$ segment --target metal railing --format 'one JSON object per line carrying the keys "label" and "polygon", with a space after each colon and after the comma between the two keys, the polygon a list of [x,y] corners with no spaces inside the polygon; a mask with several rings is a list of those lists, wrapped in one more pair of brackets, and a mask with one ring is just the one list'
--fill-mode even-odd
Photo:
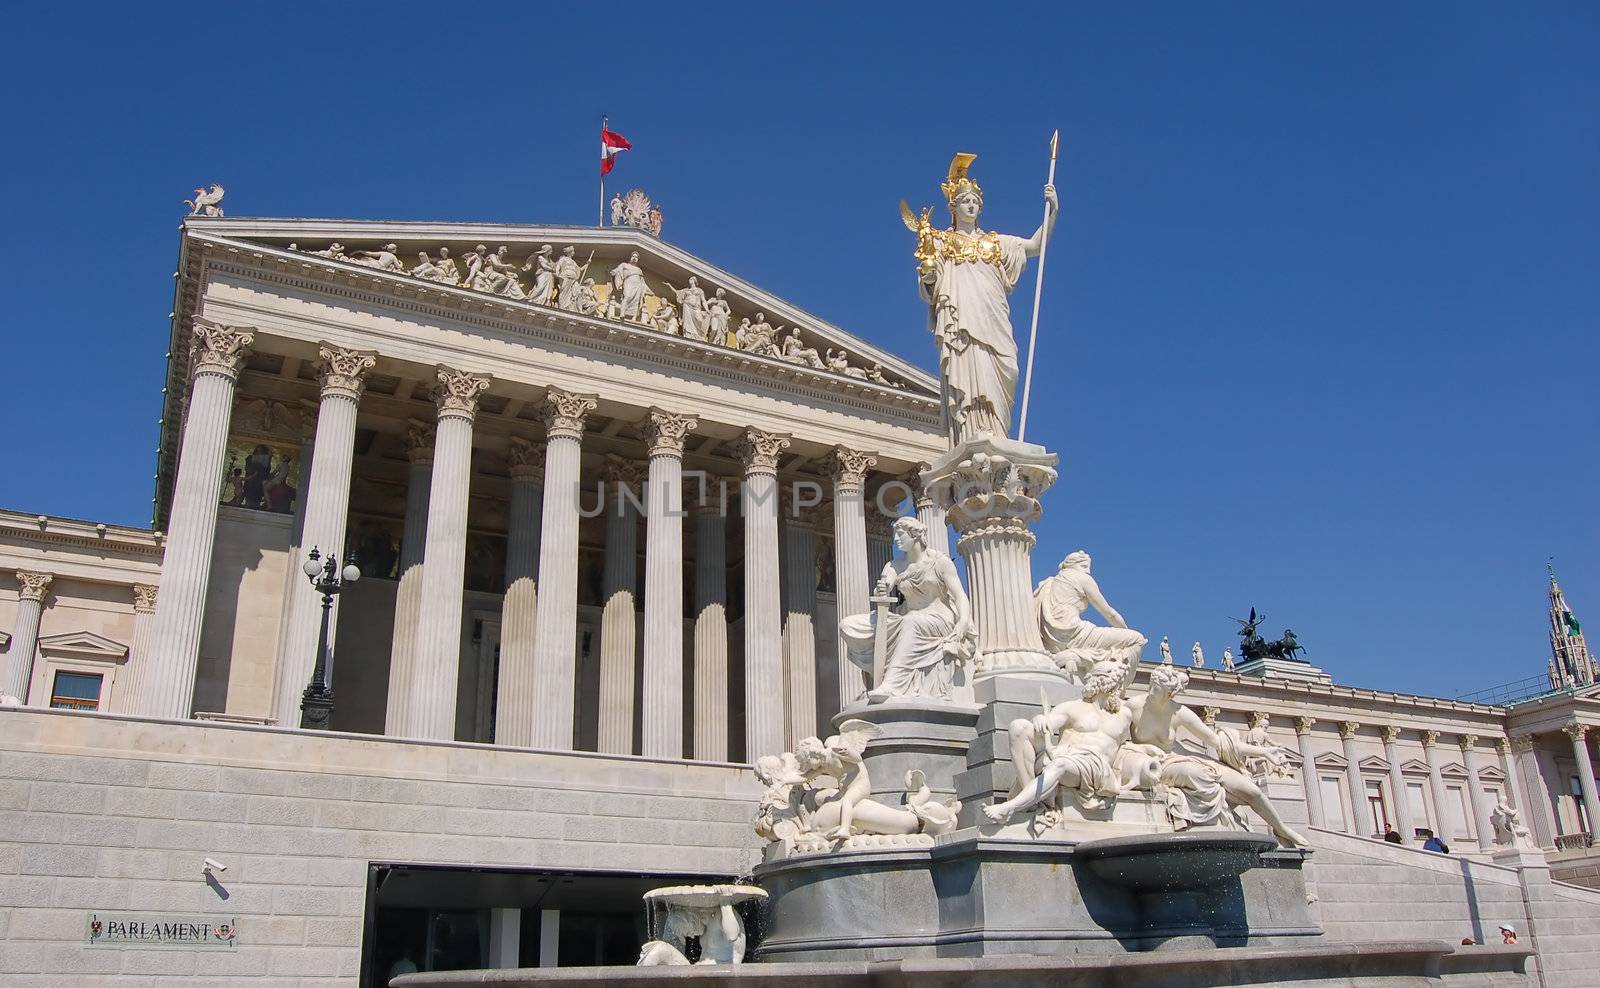
{"label": "metal railing", "polygon": [[1547,674],[1531,677],[1469,693],[1458,694],[1456,699],[1461,701],[1489,705],[1507,706],[1527,700],[1546,695],[1570,691],[1570,688],[1555,689],[1551,687],[1550,678]]}

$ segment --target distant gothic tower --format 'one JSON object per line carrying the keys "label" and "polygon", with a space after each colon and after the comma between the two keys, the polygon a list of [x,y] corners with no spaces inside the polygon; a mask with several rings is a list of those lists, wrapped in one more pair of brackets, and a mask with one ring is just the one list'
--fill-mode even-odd
{"label": "distant gothic tower", "polygon": [[1549,606],[1550,640],[1552,655],[1549,670],[1552,689],[1560,689],[1593,684],[1596,680],[1596,667],[1588,649],[1578,621],[1568,607],[1552,567],[1550,569]]}

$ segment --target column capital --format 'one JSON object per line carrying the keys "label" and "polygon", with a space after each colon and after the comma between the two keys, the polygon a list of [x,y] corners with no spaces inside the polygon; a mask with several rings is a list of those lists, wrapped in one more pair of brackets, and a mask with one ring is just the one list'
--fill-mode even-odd
{"label": "column capital", "polygon": [[1295,730],[1297,735],[1303,736],[1311,733],[1313,727],[1317,722],[1316,718],[1308,716],[1299,716],[1295,718]]}
{"label": "column capital", "polygon": [[687,435],[698,427],[698,418],[692,415],[675,413],[651,406],[644,424],[643,431],[649,447],[649,456],[668,455],[681,458],[684,452]]}
{"label": "column capital", "polygon": [[193,373],[215,373],[236,381],[254,340],[254,331],[245,327],[225,326],[196,318],[193,324],[190,355]]}
{"label": "column capital", "polygon": [[15,576],[19,583],[19,598],[25,600],[42,601],[48,591],[53,578],[53,574],[33,571],[17,570]]}
{"label": "column capital", "polygon": [[153,613],[156,608],[158,596],[158,587],[153,585],[139,584],[132,585],[133,605],[136,613]]}
{"label": "column capital", "polygon": [[544,443],[532,441],[521,437],[514,436],[509,439],[507,459],[510,475],[514,481],[523,480],[538,483],[543,481],[546,447]]}
{"label": "column capital", "polygon": [[1393,725],[1384,725],[1381,729],[1383,739],[1385,744],[1391,745],[1396,743],[1400,736],[1402,730],[1399,726]]}
{"label": "column capital", "polygon": [[581,440],[585,427],[587,415],[598,407],[597,397],[593,395],[578,394],[552,388],[546,392],[546,404],[543,414],[548,436],[552,438],[562,437]]}
{"label": "column capital", "polygon": [[1464,734],[1457,737],[1458,745],[1464,753],[1472,749],[1479,738],[1473,734]]}
{"label": "column capital", "polygon": [[1503,757],[1510,754],[1511,750],[1511,740],[1506,737],[1500,737],[1495,739],[1495,745],[1498,753]]}
{"label": "column capital", "polygon": [[836,445],[828,457],[828,469],[838,491],[842,493],[859,493],[865,481],[866,474],[877,462],[875,455],[866,452],[854,450],[841,445]]}
{"label": "column capital", "polygon": [[358,402],[363,391],[367,374],[375,365],[377,355],[375,351],[354,350],[342,348],[326,342],[319,342],[319,356],[318,373],[322,397],[339,396]]}
{"label": "column capital", "polygon": [[1589,729],[1588,725],[1573,723],[1561,726],[1561,730],[1566,733],[1575,745],[1582,743]]}
{"label": "column capital", "polygon": [[1255,729],[1264,729],[1270,725],[1270,714],[1260,711],[1251,712],[1248,723],[1250,728]]}
{"label": "column capital", "polygon": [[1430,748],[1435,745],[1441,733],[1435,730],[1423,730],[1420,734],[1422,744],[1424,748]]}
{"label": "column capital", "polygon": [[1519,752],[1533,752],[1537,746],[1537,735],[1531,733],[1517,736],[1511,741],[1515,750]]}
{"label": "column capital", "polygon": [[921,511],[933,506],[935,502],[922,477],[923,471],[930,469],[931,464],[923,463],[901,478],[901,482],[905,484],[910,490],[915,510]]}
{"label": "column capital", "polygon": [[490,387],[491,377],[486,374],[476,374],[442,365],[436,365],[436,386],[433,392],[438,418],[443,419],[449,417],[471,420],[475,418],[480,397]]}
{"label": "column capital", "polygon": [[411,418],[407,423],[406,435],[407,455],[410,462],[417,465],[432,464],[435,437],[434,424]]}
{"label": "column capital", "polygon": [[784,449],[790,446],[791,440],[786,435],[764,432],[751,428],[746,430],[736,446],[736,453],[743,464],[746,475],[765,474],[776,476],[778,462]]}
{"label": "column capital", "polygon": [[1339,723],[1339,732],[1341,739],[1350,740],[1355,738],[1360,727],[1359,722],[1349,721],[1344,721]]}
{"label": "column capital", "polygon": [[1216,720],[1220,713],[1220,708],[1213,706],[1206,706],[1202,708],[1202,716],[1203,720],[1206,725],[1214,728],[1216,724]]}

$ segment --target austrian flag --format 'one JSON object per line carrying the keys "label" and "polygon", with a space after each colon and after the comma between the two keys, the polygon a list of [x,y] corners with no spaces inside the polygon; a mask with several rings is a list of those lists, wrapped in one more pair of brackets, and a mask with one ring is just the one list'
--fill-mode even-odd
{"label": "austrian flag", "polygon": [[600,166],[601,175],[609,174],[614,167],[616,155],[622,151],[632,149],[632,145],[627,139],[603,126],[602,131],[602,158]]}

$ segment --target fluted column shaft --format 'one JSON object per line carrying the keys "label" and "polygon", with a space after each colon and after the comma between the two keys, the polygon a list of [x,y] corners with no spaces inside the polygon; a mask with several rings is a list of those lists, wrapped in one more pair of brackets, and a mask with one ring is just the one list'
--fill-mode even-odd
{"label": "fluted column shaft", "polygon": [[1459,740],[1462,756],[1462,762],[1468,776],[1468,791],[1480,847],[1485,850],[1490,850],[1494,847],[1493,834],[1493,827],[1490,815],[1491,808],[1488,804],[1479,772],[1480,766],[1477,762],[1475,744],[1477,739],[1476,735],[1462,735]]}
{"label": "fluted column shaft", "polygon": [[[871,454],[836,446],[829,463],[834,482],[834,541],[837,612],[841,625],[845,618],[868,613],[871,582],[877,574],[869,574],[866,538],[863,491],[866,473],[877,461]],[[841,636],[838,640],[837,662],[840,710],[861,699],[869,686],[865,672],[850,661],[845,643]]]}
{"label": "fluted column shaft", "polygon": [[421,599],[427,532],[427,521],[433,466],[434,426],[426,423],[412,422],[408,430],[408,455],[410,463],[400,556],[398,564],[396,598],[391,645],[390,668],[385,725],[385,734],[398,736],[409,721],[408,705],[414,676],[416,631]]}
{"label": "fluted column shaft", "polygon": [[1413,840],[1414,827],[1408,803],[1408,793],[1403,775],[1397,743],[1400,733],[1400,728],[1392,726],[1382,728],[1385,756],[1389,764],[1389,779],[1396,829],[1405,843],[1409,843]]}
{"label": "fluted column shaft", "polygon": [[564,750],[573,748],[575,722],[577,586],[581,441],[586,415],[597,406],[595,398],[554,390],[548,393],[546,406],[547,446],[536,615],[534,668],[536,704],[532,744],[537,747]]}
{"label": "fluted column shaft", "polygon": [[600,648],[600,676],[598,706],[598,751],[631,755],[634,750],[635,665],[638,652],[637,610],[638,606],[637,565],[638,548],[637,465],[611,457],[603,482],[607,513],[603,584],[603,603]]}
{"label": "fluted column shaft", "polygon": [[537,699],[534,669],[537,593],[544,457],[544,447],[513,437],[510,446],[511,495],[500,646],[495,726],[495,740],[499,745],[530,746]]}
{"label": "fluted column shaft", "polygon": [[893,560],[894,550],[892,535],[882,526],[873,525],[870,529],[866,540],[867,554],[867,572],[869,588],[877,581],[885,568]]}
{"label": "fluted column shaft", "polygon": [[120,713],[142,713],[141,704],[149,674],[154,625],[153,619],[158,599],[158,588],[153,585],[135,584],[132,588],[134,613],[133,632],[125,678],[117,687],[116,711]]}
{"label": "fluted column shaft", "polygon": [[727,566],[726,561],[726,520],[717,497],[697,506],[695,524],[695,586],[693,741],[693,757],[701,760],[726,761],[728,756],[728,629],[726,607]]}
{"label": "fluted column shaft", "polygon": [[1359,753],[1355,743],[1356,735],[1359,725],[1354,722],[1343,722],[1340,726],[1341,746],[1346,762],[1347,785],[1349,790],[1351,809],[1351,818],[1347,823],[1347,831],[1353,835],[1362,836],[1366,835],[1363,819],[1368,811],[1366,800],[1366,794],[1359,763]]}
{"label": "fluted column shaft", "polygon": [[[301,546],[319,548],[324,556],[344,556],[358,405],[365,375],[377,361],[374,353],[346,350],[322,343],[319,350],[321,387],[309,489],[306,497]],[[315,665],[322,614],[321,597],[307,585],[291,579],[292,589],[286,602],[287,617],[279,647],[275,709],[279,726],[299,726],[300,702]],[[339,609],[336,602],[329,617],[328,636],[331,665],[336,658],[333,653]],[[297,569],[302,560],[297,558],[290,562]],[[326,678],[334,680],[330,667]]]}
{"label": "fluted column shaft", "polygon": [[816,533],[809,520],[792,517],[785,518],[782,593],[784,610],[783,643],[788,690],[786,740],[791,749],[799,740],[817,733],[815,610],[816,606]]}
{"label": "fluted column shaft", "polygon": [[148,715],[182,719],[190,716],[229,428],[237,376],[254,338],[251,331],[196,321],[191,353],[194,375],[184,425],[162,566],[161,593],[157,606],[149,673],[140,707]]}
{"label": "fluted column shaft", "polygon": [[1427,730],[1422,733],[1422,739],[1426,761],[1428,766],[1430,787],[1434,803],[1435,834],[1442,839],[1447,838],[1446,829],[1448,818],[1446,810],[1446,794],[1440,771],[1437,747],[1438,731]]}
{"label": "fluted column shaft", "polygon": [[698,426],[696,418],[651,408],[645,431],[650,450],[646,490],[647,526],[645,608],[645,636],[641,731],[641,753],[649,757],[683,758],[684,665],[683,660],[683,561],[682,460],[687,434]]}
{"label": "fluted column shaft", "polygon": [[461,647],[467,521],[470,486],[473,425],[479,397],[489,387],[490,377],[442,367],[437,368],[435,445],[427,517],[423,573],[407,719],[404,732],[408,736],[440,740],[454,740]]}
{"label": "fluted column shaft", "polygon": [[1296,734],[1302,761],[1301,775],[1307,803],[1309,820],[1312,826],[1326,828],[1326,816],[1322,801],[1320,778],[1315,761],[1315,754],[1311,741],[1311,731],[1316,719],[1309,717],[1299,717],[1296,721]]}
{"label": "fluted column shaft", "polygon": [[[19,595],[9,652],[6,658],[4,683],[0,683],[0,694],[10,696],[25,704],[29,702],[29,691],[43,608],[43,600],[53,579],[52,574],[18,570],[15,575],[19,583]],[[43,705],[48,705],[48,697],[43,697]]]}
{"label": "fluted column shaft", "polygon": [[744,522],[745,557],[744,632],[746,761],[783,751],[785,685],[783,681],[780,600],[777,471],[779,458],[789,439],[748,429],[740,449],[745,468],[741,502]]}
{"label": "fluted column shaft", "polygon": [[1600,800],[1597,796],[1594,770],[1586,736],[1588,729],[1586,725],[1568,725],[1562,729],[1571,740],[1578,771],[1583,802],[1586,813],[1589,836],[1600,842]]}
{"label": "fluted column shaft", "polygon": [[947,555],[952,554],[949,536],[949,528],[945,509],[933,496],[922,479],[921,472],[929,468],[926,463],[902,479],[910,493],[910,497],[916,516],[926,529],[929,547]]}
{"label": "fluted column shaft", "polygon": [[1505,798],[1513,807],[1522,811],[1525,817],[1529,816],[1530,803],[1522,787],[1522,781],[1516,770],[1512,756],[1511,739],[1503,737],[1495,740],[1501,769],[1507,780]]}

